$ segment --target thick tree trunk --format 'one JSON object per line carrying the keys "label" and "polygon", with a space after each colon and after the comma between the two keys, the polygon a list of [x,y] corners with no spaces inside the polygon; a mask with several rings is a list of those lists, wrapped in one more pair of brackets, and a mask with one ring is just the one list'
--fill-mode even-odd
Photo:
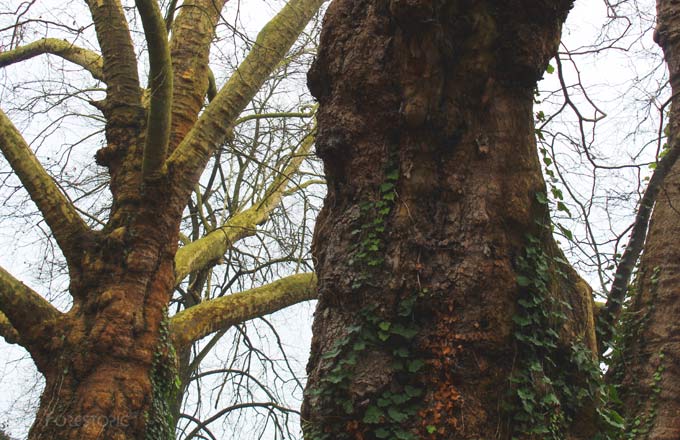
{"label": "thick tree trunk", "polygon": [[[630,306],[624,313],[623,321],[618,331],[619,340],[614,353],[614,362],[609,377],[613,383],[619,386],[623,413],[626,417],[629,431],[635,431],[639,438],[659,440],[680,439],[680,338],[680,326],[677,321],[680,314],[680,246],[676,245],[680,236],[680,162],[676,162],[665,179],[655,204]],[[669,119],[669,136],[667,144],[677,150],[680,131],[680,103],[677,96],[680,91],[680,7],[676,1],[658,0],[657,4],[658,20],[655,39],[663,50],[668,67],[673,99]]]}
{"label": "thick tree trunk", "polygon": [[[32,347],[32,356],[47,381],[36,419],[28,439],[111,439],[174,438],[174,425],[168,411],[177,387],[175,357],[167,327],[167,307],[175,282],[173,261],[177,246],[177,234],[182,207],[168,204],[167,181],[145,187],[152,198],[131,189],[134,185],[121,185],[116,209],[128,211],[135,207],[135,216],[121,216],[114,210],[112,224],[81,243],[82,260],[72,268],[70,290],[74,300],[73,308],[55,322],[45,324],[53,327],[50,338],[39,347]],[[131,148],[125,165],[139,170],[140,160],[137,149]]]}
{"label": "thick tree trunk", "polygon": [[[324,161],[329,191],[317,223],[313,250],[320,289],[303,414],[307,439],[483,439],[519,437],[532,438],[530,423],[548,419],[549,426],[538,426],[533,438],[566,438],[569,422],[580,408],[567,405],[566,398],[547,378],[569,376],[565,381],[575,385],[579,374],[570,356],[578,340],[587,345],[585,357],[590,360],[595,346],[591,298],[582,281],[563,263],[551,237],[543,182],[535,143],[532,113],[533,91],[559,41],[561,25],[570,7],[571,1],[497,1],[335,0],[326,14],[318,58],[309,75],[309,87],[319,101],[317,152]],[[525,420],[503,407],[528,403],[518,401],[517,388],[526,384],[536,400],[557,398],[561,404],[537,404],[535,420]],[[566,371],[556,373],[546,360],[534,358],[540,351],[525,331],[543,326],[538,337],[554,338],[555,346],[545,352]],[[532,300],[542,301],[548,317],[532,316]],[[584,429],[567,436],[591,439],[592,430]],[[542,334],[552,324],[556,333]]]}

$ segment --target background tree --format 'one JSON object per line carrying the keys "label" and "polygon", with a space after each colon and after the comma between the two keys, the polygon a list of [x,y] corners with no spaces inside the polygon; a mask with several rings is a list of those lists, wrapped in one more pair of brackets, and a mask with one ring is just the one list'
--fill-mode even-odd
{"label": "background tree", "polygon": [[[607,405],[607,395],[596,360],[598,355],[591,290],[576,274],[556,246],[547,206],[553,196],[559,211],[569,212],[555,183],[560,181],[553,170],[548,189],[541,176],[541,164],[535,148],[532,108],[536,84],[558,47],[559,32],[571,2],[364,2],[335,1],[329,9],[322,34],[319,56],[310,74],[310,88],[320,103],[317,149],[325,164],[329,191],[316,227],[314,249],[320,286],[304,411],[307,438],[619,438],[625,421]],[[668,316],[677,301],[668,289],[658,323],[648,326],[650,346],[634,337],[630,354],[642,367],[625,369],[629,382],[615,383],[623,394],[628,436],[635,438],[643,421],[654,438],[677,438],[677,410],[660,411],[657,402],[678,398],[673,384],[661,393],[658,383],[678,382],[672,369],[659,369],[652,353],[673,339],[674,326]],[[644,238],[652,202],[662,183],[673,186],[670,170],[675,153],[671,113],[669,148],[640,204],[627,252],[609,257],[619,265],[601,320],[600,342],[607,343],[609,327],[617,318]],[[601,120],[603,114],[582,116],[559,70],[564,105],[578,114],[576,148],[598,169],[584,126]],[[658,33],[673,78],[674,6],[661,2]],[[651,250],[642,258],[642,274],[651,255],[672,266],[677,259],[665,234],[664,256]],[[677,211],[656,206],[654,222],[677,224]],[[644,371],[646,379],[634,397],[628,397],[637,371]],[[550,166],[552,160],[544,143],[542,164]],[[642,416],[633,409],[633,402],[644,402]],[[554,229],[571,240],[571,231],[563,227]],[[585,243],[596,245],[599,240],[593,233]],[[654,246],[654,225],[647,245]]]}
{"label": "background tree", "polygon": [[[47,112],[58,106],[68,109],[47,127],[46,133],[66,128],[71,106],[81,113],[77,100],[89,102],[99,113],[75,114],[92,120],[96,131],[69,145],[67,155],[106,139],[96,155],[97,164],[109,172],[105,176],[90,164],[80,175],[48,173],[5,113],[0,114],[0,144],[5,158],[38,209],[63,256],[69,279],[70,310],[62,312],[4,270],[0,274],[0,327],[4,338],[27,349],[47,382],[29,438],[166,438],[174,435],[175,421],[182,417],[207,432],[205,424],[190,414],[180,415],[181,392],[201,375],[196,366],[217,338],[192,353],[192,343],[208,335],[314,296],[314,277],[310,274],[293,275],[262,287],[263,283],[306,267],[304,240],[309,199],[301,190],[319,181],[310,166],[301,167],[312,144],[312,107],[277,96],[308,53],[310,36],[290,50],[322,1],[290,1],[260,33],[257,40],[238,48],[247,54],[219,90],[208,64],[211,45],[230,35],[223,29],[222,4],[201,1],[167,4],[162,17],[159,3],[138,1],[133,8],[115,1],[87,3],[92,23],[55,24],[32,11],[29,5],[19,4],[5,30],[0,65],[8,66],[42,54],[55,55],[87,71],[95,81],[92,89],[80,89],[59,83],[60,90],[40,96]],[[54,28],[71,39],[44,38],[25,43],[27,32]],[[149,88],[142,88],[138,78],[138,52],[149,66]],[[93,29],[100,48],[81,48],[75,43]],[[292,195],[303,207],[276,210],[283,198]],[[222,373],[240,376],[247,383],[254,380],[249,372],[233,368]],[[288,410],[272,399],[259,405],[267,411]],[[68,162],[63,157],[50,163],[56,169]],[[258,226],[269,219],[268,227],[257,236]],[[239,288],[249,289],[235,296],[225,295]],[[258,406],[245,401],[240,407]],[[39,143],[53,140],[38,136]],[[112,196],[100,193],[106,187]]]}

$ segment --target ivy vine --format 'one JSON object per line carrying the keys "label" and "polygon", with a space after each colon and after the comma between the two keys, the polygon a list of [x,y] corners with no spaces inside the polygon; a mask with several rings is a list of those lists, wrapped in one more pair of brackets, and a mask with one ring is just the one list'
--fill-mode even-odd
{"label": "ivy vine", "polygon": [[[525,254],[516,260],[517,283],[522,289],[517,304],[517,310],[513,320],[515,324],[514,338],[518,354],[516,366],[511,377],[512,389],[508,407],[511,421],[513,439],[534,438],[561,440],[581,409],[590,406],[596,409],[599,432],[594,440],[612,440],[620,437],[624,424],[623,418],[609,405],[611,389],[604,384],[599,366],[590,349],[579,340],[566,347],[561,343],[559,332],[567,318],[565,311],[572,309],[569,304],[556,298],[551,292],[554,276],[567,278],[560,268],[565,262],[561,256],[552,257],[543,250],[540,239],[530,235],[527,239]],[[546,203],[541,197],[537,197],[539,202]]]}
{"label": "ivy vine", "polygon": [[158,345],[154,355],[150,377],[152,388],[152,400],[150,409],[145,413],[146,429],[145,440],[171,440],[175,438],[174,428],[175,424],[171,409],[171,405],[176,398],[181,385],[176,364],[176,353],[170,337],[169,322],[166,308],[159,330],[160,335]]}
{"label": "ivy vine", "polygon": [[[612,345],[613,350],[608,359],[610,368],[614,373],[611,380],[615,384],[620,384],[622,380],[622,375],[625,371],[625,364],[628,354],[624,349],[633,345],[633,341],[644,343],[642,336],[644,330],[655,307],[660,271],[660,267],[655,267],[650,277],[650,296],[642,308],[645,312],[641,314],[635,311],[630,311],[630,299],[636,295],[636,287],[635,282],[629,286],[628,300],[624,306],[624,310],[620,325],[614,329],[614,341]],[[625,430],[619,438],[623,440],[632,440],[647,439],[657,415],[659,400],[658,398],[661,390],[660,384],[666,367],[664,351],[662,347],[657,354],[657,365],[651,380],[651,394],[639,400],[638,406],[631,411],[630,407],[627,412],[637,414],[632,418],[625,421]],[[612,405],[619,407],[623,404],[618,398],[616,386],[612,386]],[[645,410],[641,409],[644,402]]]}
{"label": "ivy vine", "polygon": [[[396,440],[417,440],[417,436],[410,431],[408,421],[417,415],[424,391],[419,384],[418,373],[425,365],[424,359],[419,358],[414,347],[414,340],[419,330],[414,314],[414,308],[421,292],[416,292],[400,300],[395,314],[389,318],[382,316],[376,305],[364,307],[358,314],[355,324],[348,327],[345,336],[335,341],[331,349],[323,354],[322,358],[331,363],[329,370],[320,380],[312,395],[323,409],[321,415],[325,427],[312,425],[307,427],[311,440],[330,440],[356,438],[370,438]],[[384,236],[387,219],[391,212],[397,197],[396,189],[399,173],[397,166],[390,165],[385,173],[383,182],[378,186],[379,198],[360,204],[360,215],[356,227],[351,233],[354,243],[351,249],[350,265],[355,268],[352,289],[379,288],[373,281],[384,265]],[[361,358],[368,352],[387,354],[390,358],[390,368],[394,378],[389,385],[361,402],[352,400],[349,389]]]}

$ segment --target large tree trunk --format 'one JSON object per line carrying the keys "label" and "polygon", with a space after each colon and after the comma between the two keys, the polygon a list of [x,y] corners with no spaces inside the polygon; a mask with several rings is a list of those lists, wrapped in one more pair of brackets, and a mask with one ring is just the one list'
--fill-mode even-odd
{"label": "large tree trunk", "polygon": [[[73,270],[70,289],[75,303],[70,311],[52,323],[51,338],[32,350],[32,356],[47,381],[36,419],[29,435],[29,439],[111,439],[174,438],[174,425],[168,410],[178,386],[174,353],[167,325],[167,307],[175,282],[173,265],[182,206],[170,205],[163,183],[147,187],[150,197],[130,192],[131,185],[117,195],[118,200],[126,200],[117,207],[122,210],[129,203],[138,208],[133,217],[113,216],[125,220],[121,223],[113,221],[100,233],[96,233],[90,242],[82,241],[82,260],[77,271]],[[140,165],[140,160],[129,157],[129,163]]]}
{"label": "large tree trunk", "polygon": [[[680,236],[680,162],[676,162],[664,180],[655,204],[630,306],[624,313],[623,321],[618,330],[619,342],[615,345],[614,362],[608,378],[621,389],[622,411],[626,417],[629,431],[635,430],[640,438],[660,440],[680,439],[680,326],[677,321],[680,314],[680,248],[677,244]],[[680,105],[677,96],[680,91],[680,9],[676,1],[658,0],[657,4],[658,20],[655,39],[663,50],[668,68],[673,97],[669,119],[669,136],[667,143],[670,148],[677,149],[680,132]]]}
{"label": "large tree trunk", "polygon": [[[582,281],[565,265],[551,237],[544,186],[535,144],[532,111],[534,87],[557,48],[562,23],[570,7],[571,1],[515,1],[335,0],[326,14],[318,58],[309,75],[309,87],[319,102],[317,152],[324,161],[329,190],[316,227],[313,249],[320,288],[303,413],[306,439],[511,438],[592,438],[592,422],[581,419],[582,431],[570,429],[570,422],[585,403],[569,403],[563,389],[548,382],[559,378],[573,386],[582,381],[572,355],[576,347],[585,345],[585,357],[590,361],[595,346],[591,298]],[[541,404],[523,421],[521,389],[525,384],[536,401],[556,399],[561,403]],[[536,309],[546,309],[545,317],[535,317]],[[561,372],[548,364],[559,361]],[[528,341],[533,336],[550,340]],[[555,347],[536,347],[544,342]]]}

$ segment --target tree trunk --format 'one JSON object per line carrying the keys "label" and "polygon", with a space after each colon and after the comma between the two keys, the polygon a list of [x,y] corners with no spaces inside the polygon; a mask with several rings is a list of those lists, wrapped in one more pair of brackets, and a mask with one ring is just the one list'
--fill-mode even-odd
{"label": "tree trunk", "polygon": [[36,364],[45,377],[46,385],[35,422],[29,434],[29,439],[111,439],[174,438],[174,424],[168,411],[178,385],[174,352],[168,331],[167,307],[175,282],[173,266],[181,208],[167,203],[167,192],[163,196],[160,186],[148,188],[154,200],[143,195],[119,194],[120,199],[137,202],[138,212],[124,224],[115,223],[94,235],[92,242],[83,242],[80,270],[72,272],[71,287],[74,303],[72,309],[57,320],[45,325],[52,326],[51,338],[31,351]]}
{"label": "tree trunk", "polygon": [[[623,321],[620,326],[609,379],[619,387],[622,404],[622,411],[628,423],[628,431],[636,431],[637,438],[668,440],[680,438],[680,329],[678,318],[680,314],[680,247],[676,245],[680,232],[680,162],[676,162],[664,181],[655,204],[630,306],[624,313]],[[667,141],[669,148],[677,149],[680,130],[680,110],[677,95],[680,91],[680,8],[676,1],[658,0],[657,4],[658,18],[655,39],[663,50],[668,68],[673,98],[669,118],[669,137]]]}
{"label": "tree trunk", "polygon": [[532,108],[535,86],[557,48],[562,23],[570,7],[571,1],[499,1],[335,0],[326,14],[318,58],[309,74],[309,88],[319,101],[317,151],[324,162],[329,190],[316,227],[313,249],[319,281],[319,295],[303,410],[305,439],[397,439],[592,438],[593,423],[582,418],[580,430],[570,428],[570,421],[593,405],[569,399],[569,392],[584,384],[586,374],[578,365],[591,364],[595,347],[590,291],[565,263],[551,236],[545,190],[535,144]]}

